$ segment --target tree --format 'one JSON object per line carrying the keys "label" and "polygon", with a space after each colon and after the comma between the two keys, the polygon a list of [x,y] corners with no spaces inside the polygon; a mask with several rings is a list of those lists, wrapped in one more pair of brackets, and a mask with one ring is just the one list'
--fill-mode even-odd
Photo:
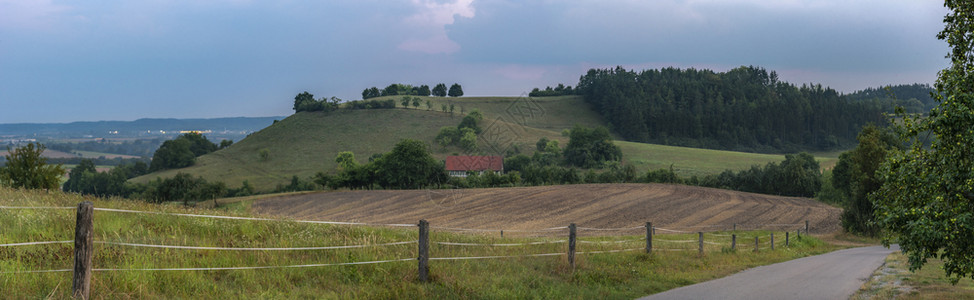
{"label": "tree", "polygon": [[879,231],[873,219],[874,211],[874,206],[868,195],[877,190],[882,183],[876,172],[886,158],[888,151],[894,147],[884,137],[884,131],[874,126],[865,126],[858,137],[859,144],[856,148],[842,155],[833,172],[833,184],[838,189],[844,192],[849,200],[842,215],[842,225],[849,232],[871,236],[875,235]]}
{"label": "tree", "polygon": [[222,139],[218,148],[219,149],[221,150],[226,148],[232,145],[233,144],[233,140],[229,140],[223,139],[223,141]]}
{"label": "tree", "polygon": [[172,140],[164,142],[154,154],[150,167],[151,172],[162,170],[187,167],[193,165],[195,158],[212,152],[217,150],[217,145],[211,142],[204,136],[198,133],[187,133]]}
{"label": "tree", "polygon": [[399,84],[391,84],[382,90],[382,96],[390,96],[399,95],[399,93],[400,89]]}
{"label": "tree", "polygon": [[[879,176],[884,183],[870,198],[876,206],[875,218],[880,227],[885,230],[883,242],[887,245],[895,239],[899,244],[902,252],[908,256],[911,270],[916,270],[923,266],[930,257],[943,259],[946,275],[955,283],[962,277],[974,277],[974,204],[974,147],[974,119],[970,116],[974,107],[974,35],[974,8],[967,1],[947,0],[944,5],[950,10],[944,18],[945,28],[938,35],[939,39],[946,40],[951,49],[947,57],[951,60],[951,65],[939,73],[935,86],[938,93],[933,95],[940,104],[925,117],[913,117],[904,115],[900,124],[895,126],[897,133],[904,142],[909,142],[910,147],[904,151],[893,150],[880,169]],[[930,133],[935,137],[926,148],[923,137]]]}
{"label": "tree", "polygon": [[442,105],[441,103],[441,109],[443,112],[447,112],[448,110],[447,104],[443,103]]}
{"label": "tree", "polygon": [[316,101],[313,94],[303,91],[305,92],[300,93],[294,97],[293,111],[298,112],[304,111],[309,105],[313,105]]}
{"label": "tree", "polygon": [[355,160],[354,153],[350,151],[343,151],[336,156],[335,161],[338,165],[339,171],[357,168],[359,163]]}
{"label": "tree", "polygon": [[570,132],[570,139],[568,144],[564,150],[565,159],[568,164],[583,168],[591,168],[602,167],[606,161],[617,161],[622,159],[621,149],[612,142],[611,135],[606,127],[587,128],[576,124]]}
{"label": "tree", "polygon": [[59,164],[53,165],[47,163],[47,158],[43,157],[42,154],[46,147],[39,143],[30,143],[25,146],[11,150],[8,146],[8,155],[5,156],[6,164],[4,167],[0,167],[0,183],[5,183],[15,188],[36,189],[46,189],[50,190],[57,189],[60,184],[60,178],[65,172],[63,165]]}
{"label": "tree", "polygon": [[446,97],[447,95],[447,88],[445,84],[443,83],[439,83],[433,88],[432,93],[433,96]]}
{"label": "tree", "polygon": [[68,180],[63,185],[63,190],[67,192],[82,192],[84,187],[91,184],[87,182],[88,176],[97,172],[95,166],[95,165],[91,159],[82,159],[77,166],[70,171]]}
{"label": "tree", "polygon": [[376,166],[376,174],[381,174],[378,182],[383,188],[412,189],[438,185],[447,181],[447,175],[443,165],[431,156],[425,143],[416,140],[404,139],[395,145],[392,151],[373,162]]}
{"label": "tree", "polygon": [[421,98],[419,97],[413,97],[412,100],[412,106],[416,109],[418,109],[420,105]]}
{"label": "tree", "polygon": [[449,88],[448,95],[451,97],[460,97],[464,95],[462,88],[459,84],[455,83]]}
{"label": "tree", "polygon": [[469,128],[470,129],[476,134],[477,134],[481,133],[481,129],[478,125],[478,121],[476,117],[471,115],[468,115],[463,118],[461,122],[458,126],[459,129]]}
{"label": "tree", "polygon": [[449,104],[449,111],[452,117],[453,112],[454,114],[455,109],[455,105],[451,102]]}
{"label": "tree", "polygon": [[191,144],[188,140],[177,138],[177,139],[166,141],[160,147],[154,154],[151,162],[149,171],[152,172],[169,169],[181,168],[191,166],[194,162],[195,156],[191,150],[190,151]]}
{"label": "tree", "polygon": [[431,95],[431,91],[429,86],[427,85],[422,85],[417,89],[417,93],[415,93],[419,96],[429,96]]}
{"label": "tree", "polygon": [[404,108],[408,108],[409,105],[412,100],[412,97],[408,96],[403,96],[400,101],[400,103],[403,107]]}
{"label": "tree", "polygon": [[461,134],[461,130],[457,127],[449,126],[441,127],[441,128],[438,134],[435,139],[438,144],[445,149],[448,146],[452,145],[460,140]]}
{"label": "tree", "polygon": [[432,104],[431,100],[427,99],[425,102],[425,104],[427,108],[428,111],[431,111],[432,109]]}
{"label": "tree", "polygon": [[473,129],[464,127],[466,128],[460,128],[461,132],[461,136],[459,142],[460,147],[466,151],[472,152],[477,150],[477,133]]}

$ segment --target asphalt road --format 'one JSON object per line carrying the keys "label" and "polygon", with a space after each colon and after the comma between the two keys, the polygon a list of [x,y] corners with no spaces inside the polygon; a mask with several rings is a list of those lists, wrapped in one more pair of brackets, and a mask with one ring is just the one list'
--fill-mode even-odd
{"label": "asphalt road", "polygon": [[890,249],[878,246],[856,248],[841,250],[825,254],[749,269],[734,275],[710,281],[683,287],[641,298],[645,300],[676,299],[848,299],[883,263],[886,256],[895,251],[899,250],[898,245],[892,245]]}

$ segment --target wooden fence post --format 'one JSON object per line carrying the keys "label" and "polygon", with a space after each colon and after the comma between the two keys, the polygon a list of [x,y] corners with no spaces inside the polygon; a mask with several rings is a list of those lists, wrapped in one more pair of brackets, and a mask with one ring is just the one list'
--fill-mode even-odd
{"label": "wooden fence post", "polygon": [[646,253],[651,255],[652,251],[652,240],[653,236],[652,235],[652,231],[653,227],[651,222],[646,222]]}
{"label": "wooden fence post", "polygon": [[732,250],[736,250],[736,234],[732,234],[732,241],[731,248]]}
{"label": "wooden fence post", "polygon": [[790,238],[789,235],[790,234],[787,230],[786,233],[785,231],[786,235],[785,246],[788,247],[789,245]]}
{"label": "wooden fence post", "polygon": [[504,235],[504,231],[502,230],[500,230],[500,236],[502,239]]}
{"label": "wooden fence post", "polygon": [[735,222],[733,225],[733,231],[736,231],[737,229],[737,225]]}
{"label": "wooden fence post", "polygon": [[797,236],[798,237],[796,238],[801,239],[801,229],[798,229],[796,230]]}
{"label": "wooden fence post", "polygon": [[72,292],[73,297],[79,299],[89,299],[92,268],[93,246],[92,248],[93,222],[93,203],[90,201],[85,201],[78,204],[76,223],[75,247],[74,251],[75,257]]}
{"label": "wooden fence post", "polygon": [[424,219],[419,221],[419,243],[418,249],[419,253],[418,260],[418,269],[420,282],[427,282],[428,278],[429,268],[428,264],[429,258],[429,223]]}
{"label": "wooden fence post", "polygon": [[807,219],[805,222],[805,230],[806,234],[809,234],[809,222]]}
{"label": "wooden fence post", "polygon": [[699,247],[698,254],[702,256],[704,252],[704,243],[703,232],[698,232]]}
{"label": "wooden fence post", "polygon": [[774,250],[774,236],[773,231],[770,236],[770,249],[773,250]]}
{"label": "wooden fence post", "polygon": [[574,271],[575,265],[576,240],[576,224],[572,222],[569,226],[569,241],[568,258],[570,266]]}
{"label": "wooden fence post", "polygon": [[754,246],[755,244],[754,252],[757,252],[759,249],[759,239],[756,235],[755,238]]}

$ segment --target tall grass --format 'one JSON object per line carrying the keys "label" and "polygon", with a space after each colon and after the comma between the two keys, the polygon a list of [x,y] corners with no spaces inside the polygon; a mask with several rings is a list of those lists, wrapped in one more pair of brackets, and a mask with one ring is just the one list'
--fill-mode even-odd
{"label": "tall grass", "polygon": [[[93,274],[91,294],[94,298],[467,298],[477,299],[514,298],[633,298],[731,274],[747,268],[829,251],[836,248],[807,237],[787,248],[778,245],[778,250],[753,252],[740,237],[737,251],[729,250],[729,238],[708,235],[707,240],[723,245],[707,245],[704,256],[698,256],[695,244],[690,245],[691,251],[656,251],[652,256],[638,251],[578,255],[575,269],[569,267],[565,255],[467,260],[435,260],[430,263],[432,281],[428,283],[417,282],[416,260],[363,265],[208,271],[97,271]],[[298,223],[289,221],[250,221],[97,211],[94,217],[94,241],[213,247],[301,247],[374,244],[417,240],[417,229]],[[416,258],[416,244],[331,250],[285,251],[236,251],[161,249],[95,244],[94,269],[197,268],[323,264]],[[430,253],[432,257],[512,256],[543,253],[565,253],[567,246],[564,236],[502,238],[496,235],[451,233],[433,228]],[[37,241],[73,240],[75,210],[0,209],[0,244]],[[185,208],[178,206],[155,205],[126,200],[88,198],[56,192],[23,191],[0,188],[0,206],[75,206],[83,200],[92,200],[97,208],[116,208],[146,211],[219,215],[246,216],[244,212]],[[0,248],[0,272],[10,272],[72,268],[73,243]],[[71,290],[71,272],[0,274],[0,286],[5,298],[69,298]],[[638,236],[591,236],[580,230],[580,242],[624,241],[620,243],[578,243],[578,251],[584,252],[640,248],[645,244]],[[443,245],[435,242],[477,243],[481,244],[547,242],[555,243],[519,246],[469,246]],[[695,240],[696,234],[658,235],[658,239]],[[745,235],[766,234],[759,232],[740,232]],[[669,247],[657,241],[656,247]]]}

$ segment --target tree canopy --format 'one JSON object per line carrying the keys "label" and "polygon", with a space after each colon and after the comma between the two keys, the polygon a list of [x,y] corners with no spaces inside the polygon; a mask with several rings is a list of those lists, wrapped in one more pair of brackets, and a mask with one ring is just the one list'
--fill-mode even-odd
{"label": "tree canopy", "polygon": [[8,146],[9,154],[5,156],[6,160],[6,165],[0,168],[0,184],[6,184],[14,188],[37,189],[46,189],[51,190],[58,189],[60,185],[60,177],[66,172],[61,164],[52,165],[47,163],[47,158],[43,157],[42,154],[46,147],[39,143],[30,143],[25,146],[11,150]]}
{"label": "tree canopy", "polygon": [[172,140],[167,141],[163,143],[153,156],[150,166],[150,172],[169,169],[182,168],[193,165],[195,158],[217,150],[218,146],[210,141],[204,136],[198,133],[187,133]]}
{"label": "tree canopy", "polygon": [[898,147],[891,133],[875,126],[870,125],[863,128],[857,139],[859,143],[857,147],[850,151],[841,154],[838,162],[834,168],[831,182],[834,187],[842,192],[848,200],[843,211],[842,220],[843,227],[850,232],[872,236],[879,232],[873,220],[874,206],[867,196],[879,188],[882,183],[876,172],[885,159],[889,150]]}
{"label": "tree canopy", "polygon": [[455,84],[451,85],[447,94],[451,97],[460,97],[464,95],[462,88],[458,83],[453,83]]}
{"label": "tree canopy", "polygon": [[601,126],[591,129],[579,125],[575,125],[569,134],[570,139],[568,144],[564,150],[564,156],[567,164],[583,168],[601,168],[606,161],[619,161],[622,157],[621,149],[612,142],[612,138],[607,128]]}
{"label": "tree canopy", "polygon": [[447,88],[445,84],[443,83],[439,83],[432,89],[431,93],[433,96],[446,97],[447,95]]}
{"label": "tree canopy", "polygon": [[[908,256],[911,270],[920,269],[930,257],[943,259],[945,272],[955,283],[962,277],[974,277],[974,188],[974,126],[974,55],[974,8],[966,1],[947,0],[944,5],[950,10],[944,18],[945,28],[938,35],[939,40],[946,40],[950,47],[948,57],[952,64],[940,72],[935,85],[937,92],[933,96],[940,104],[930,111],[927,117],[915,118],[905,114],[896,126],[898,135],[911,146],[904,151],[893,150],[880,169],[879,176],[884,183],[870,198],[876,206],[875,219],[884,231],[884,245],[897,240],[903,253]],[[926,147],[924,138],[931,133],[934,138]]]}

